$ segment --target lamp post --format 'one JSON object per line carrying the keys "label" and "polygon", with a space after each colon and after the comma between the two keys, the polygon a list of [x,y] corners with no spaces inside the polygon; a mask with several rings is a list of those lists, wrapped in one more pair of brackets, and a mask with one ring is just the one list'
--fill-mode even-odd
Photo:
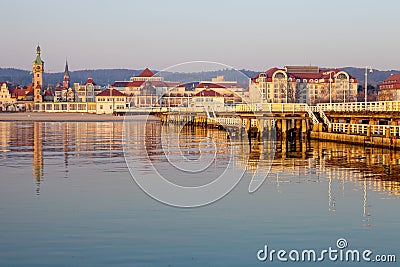
{"label": "lamp post", "polygon": [[287,81],[286,86],[286,103],[288,103],[288,96],[289,84]]}
{"label": "lamp post", "polygon": [[329,72],[330,77],[329,82],[329,92],[330,100],[330,104],[332,104],[332,76],[331,78],[332,71]]}
{"label": "lamp post", "polygon": [[330,72],[325,72],[325,74],[329,73],[329,96],[330,102],[328,103],[332,104],[332,73],[334,73],[334,71],[328,71]]}
{"label": "lamp post", "polygon": [[365,90],[364,88],[365,92],[365,109],[367,109],[367,104],[368,100],[367,97],[368,95],[367,90],[368,92],[367,85],[368,73],[368,69],[369,67],[369,72],[372,73],[373,71],[371,66],[368,67],[367,65],[365,68]]}
{"label": "lamp post", "polygon": [[346,101],[346,92],[343,81],[341,81],[341,87],[343,91],[344,98],[343,99],[343,103],[347,102]]}

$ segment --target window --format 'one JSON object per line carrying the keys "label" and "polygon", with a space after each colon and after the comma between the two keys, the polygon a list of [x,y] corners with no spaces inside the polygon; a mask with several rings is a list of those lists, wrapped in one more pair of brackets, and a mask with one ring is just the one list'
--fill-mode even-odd
{"label": "window", "polygon": [[103,105],[100,105],[100,109],[103,109]]}

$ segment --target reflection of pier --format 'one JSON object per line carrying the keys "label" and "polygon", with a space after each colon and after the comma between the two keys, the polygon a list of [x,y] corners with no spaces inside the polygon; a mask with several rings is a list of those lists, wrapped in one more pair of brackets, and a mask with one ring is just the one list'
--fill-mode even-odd
{"label": "reflection of pier", "polygon": [[[325,177],[329,179],[352,183],[359,188],[363,188],[366,180],[368,181],[368,189],[373,191],[382,192],[388,195],[400,196],[400,167],[399,152],[378,148],[365,148],[354,145],[348,145],[331,142],[322,142],[312,141],[310,146],[305,150],[301,147],[302,143],[298,143],[292,150],[287,151],[284,157],[280,152],[276,153],[272,163],[269,159],[263,160],[262,154],[266,147],[271,145],[264,141],[253,144],[253,147],[250,153],[243,150],[241,157],[237,159],[239,165],[251,172],[253,172],[259,168],[267,168],[271,167],[269,178],[274,179],[277,173],[285,173],[293,176]],[[276,146],[278,150],[280,146]]]}

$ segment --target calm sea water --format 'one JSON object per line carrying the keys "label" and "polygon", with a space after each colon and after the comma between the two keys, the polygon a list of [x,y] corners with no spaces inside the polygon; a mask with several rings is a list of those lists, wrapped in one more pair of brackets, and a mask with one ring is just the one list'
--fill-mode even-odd
{"label": "calm sea water", "polygon": [[[250,150],[248,143],[231,142],[222,130],[186,129],[175,148],[168,152],[172,155],[184,154],[186,158],[200,157],[198,146],[205,137],[213,141],[217,150],[216,159],[201,175],[176,177],[166,161],[160,143],[161,124],[136,121],[129,127],[135,137],[124,141],[122,122],[85,122],[70,123],[16,122],[0,122],[0,266],[254,266],[281,265],[278,261],[259,262],[256,253],[266,245],[275,250],[308,249],[321,250],[336,246],[337,239],[346,238],[349,248],[362,250],[369,249],[376,254],[395,254],[400,261],[400,233],[399,228],[400,210],[399,153],[387,150],[313,141],[300,151],[299,144],[284,155],[278,152],[275,156],[269,175],[259,190],[252,194],[248,194],[249,178],[256,168],[269,167],[259,158],[266,144],[253,143]],[[131,177],[125,161],[123,143],[129,143],[126,154],[141,166],[133,171],[150,179],[156,174],[146,165],[145,154],[149,154],[150,162],[160,162],[160,171],[171,181],[184,185],[200,185],[208,183],[222,172],[224,167],[231,158],[229,152],[232,147],[240,151],[233,160],[238,171],[246,170],[246,175],[228,195],[212,204],[192,209],[175,208],[156,201],[141,190]],[[367,266],[397,266],[397,263],[368,263]],[[344,263],[325,260],[323,264],[329,266],[340,266]],[[175,136],[175,130],[171,128],[165,132]],[[322,263],[294,263],[317,266]],[[367,263],[353,263],[354,266],[363,266]]]}

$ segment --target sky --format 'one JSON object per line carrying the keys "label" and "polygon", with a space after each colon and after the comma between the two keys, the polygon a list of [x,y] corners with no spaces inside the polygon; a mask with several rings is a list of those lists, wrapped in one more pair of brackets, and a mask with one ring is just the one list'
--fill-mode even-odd
{"label": "sky", "polygon": [[333,1],[313,0],[260,1],[254,0],[231,1],[215,0],[188,1],[180,0],[157,1],[89,0],[84,1],[70,0],[66,1],[50,0],[2,0],[0,4],[1,16],[0,67],[11,67],[25,69],[30,69],[35,56],[36,45],[40,44],[46,72],[62,72],[67,58],[71,70],[113,68],[141,69],[145,67],[161,70],[173,65],[196,60],[219,62],[238,69],[265,70],[271,67],[281,67],[287,65],[317,65],[321,67],[368,66],[381,70],[400,69],[400,15],[400,0],[337,0]]}

